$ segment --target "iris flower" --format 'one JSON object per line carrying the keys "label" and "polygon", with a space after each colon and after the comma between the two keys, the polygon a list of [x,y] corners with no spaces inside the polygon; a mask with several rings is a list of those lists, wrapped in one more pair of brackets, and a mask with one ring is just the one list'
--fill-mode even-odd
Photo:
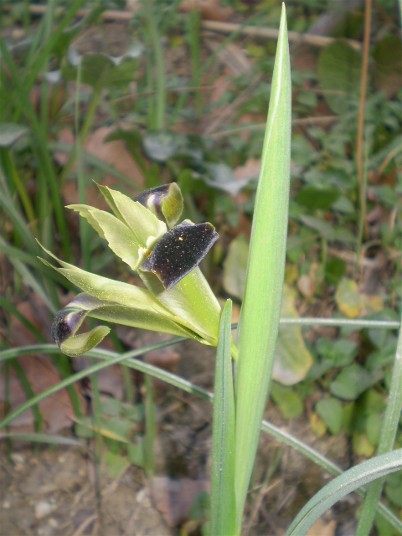
{"label": "iris flower", "polygon": [[112,213],[82,204],[71,205],[66,207],[79,213],[108,244],[113,253],[127,264],[131,270],[139,275],[143,285],[133,285],[88,272],[59,259],[47,250],[48,255],[59,265],[43,260],[82,291],[67,306],[57,313],[52,328],[52,335],[62,352],[71,356],[81,355],[99,344],[110,331],[108,326],[98,326],[86,333],[77,333],[87,317],[103,321],[191,338],[207,345],[217,346],[219,318],[221,309],[216,297],[198,266],[219,236],[211,223],[195,224],[188,219],[176,226],[183,209],[183,200],[178,184],[172,183],[143,192],[134,200],[113,189],[98,185]]}

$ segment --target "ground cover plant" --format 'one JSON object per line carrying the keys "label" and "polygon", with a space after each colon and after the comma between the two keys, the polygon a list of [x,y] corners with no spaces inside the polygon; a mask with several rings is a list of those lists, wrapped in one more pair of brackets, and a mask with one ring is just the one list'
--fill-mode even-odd
{"label": "ground cover plant", "polygon": [[[209,400],[209,391],[137,358],[173,342],[169,340],[144,346],[112,327],[115,351],[93,349],[111,329],[90,323],[87,333],[78,332],[86,317],[165,332],[214,346],[218,344],[213,409],[211,505],[207,516],[202,493],[180,521],[184,532],[239,533],[271,373],[271,400],[284,419],[296,419],[304,413],[314,435],[348,442],[350,460],[342,466],[356,466],[315,496],[289,528],[289,534],[304,534],[310,522],[341,496],[340,486],[349,492],[398,468],[400,454],[397,432],[401,405],[401,338],[396,331],[400,322],[400,229],[394,192],[399,192],[400,130],[398,52],[400,41],[392,26],[385,35],[372,15],[396,8],[385,3],[366,4],[364,24],[349,19],[348,41],[322,41],[311,71],[305,69],[303,48],[296,50],[304,60],[293,73],[294,115],[293,158],[286,271],[284,267],[288,193],[290,87],[284,18],[277,48],[276,71],[269,89],[266,82],[274,68],[271,45],[259,40],[231,50],[248,26],[232,28],[229,37],[208,45],[213,56],[203,58],[201,24],[208,28],[199,11],[180,14],[178,5],[146,2],[135,15],[124,10],[138,41],[106,44],[106,53],[87,51],[81,35],[103,16],[117,16],[77,1],[58,13],[58,2],[48,3],[31,31],[29,5],[7,9],[8,20],[22,22],[30,39],[13,44],[13,35],[5,33],[1,41],[2,66],[1,101],[10,103],[1,109],[1,208],[5,215],[2,237],[4,339],[2,361],[3,436],[11,458],[18,439],[75,446],[89,440],[97,468],[105,462],[109,475],[118,476],[131,464],[145,469],[151,483],[159,468],[154,453],[158,438],[158,399],[152,376]],[[387,478],[375,525],[380,535],[402,530],[394,512],[400,507],[400,476],[397,472]],[[279,456],[261,476],[256,467],[245,519],[261,522],[272,504],[258,484],[280,474]],[[203,269],[218,294],[242,303],[237,348],[230,337],[231,303],[224,305],[218,333],[221,306],[197,266],[217,238],[213,226],[223,237],[203,260]],[[333,474],[340,469],[282,429],[264,421],[263,430],[306,455]],[[382,487],[381,481],[369,489],[356,531],[368,534]],[[111,399],[104,396],[104,369],[111,378],[118,362],[120,394]],[[71,408],[65,417],[57,406],[53,418],[44,403],[67,387],[64,403]],[[243,13],[278,22],[280,5],[252,10],[244,4]],[[173,76],[174,52],[188,49],[190,70]],[[34,432],[18,436],[14,424],[31,407]],[[272,98],[257,192],[257,180],[268,89]],[[66,354],[100,360],[94,364],[64,357],[56,345],[45,343],[54,316],[53,336]],[[240,68],[220,58],[223,51],[251,60]],[[142,208],[132,200],[140,191],[174,181],[178,184],[139,197]],[[57,271],[39,260],[46,255],[41,247],[62,261]],[[304,31],[294,23],[302,7],[290,4],[288,14],[292,30]],[[37,385],[38,365],[53,374],[48,384]],[[180,250],[185,264],[165,252],[183,243],[190,246]],[[215,77],[213,100],[207,100],[202,85]],[[92,130],[99,135],[100,158],[88,143]],[[73,417],[75,438],[50,434],[71,425]],[[179,125],[204,122],[203,136]],[[232,74],[230,85],[225,85],[226,73],[219,77],[219,60]],[[145,290],[123,265],[140,272]],[[104,210],[95,192],[99,190],[114,216]],[[84,217],[79,220],[68,216],[64,203]],[[143,388],[130,369],[146,373]],[[112,160],[105,158],[107,145],[120,153]],[[318,8],[300,18],[306,24],[320,12]],[[214,4],[215,17],[229,17],[228,12]],[[301,506],[288,509],[286,528]],[[87,413],[82,399],[82,387],[91,403]],[[276,341],[281,299],[283,323]],[[359,466],[358,461],[377,452],[378,456]],[[92,379],[78,390],[74,386],[86,377]],[[263,530],[277,533],[271,521]],[[371,45],[366,39],[370,30],[375,37]],[[75,298],[77,285],[85,293]],[[366,36],[361,48],[357,36]],[[120,169],[120,159],[130,163]],[[299,315],[327,318],[303,319]]]}

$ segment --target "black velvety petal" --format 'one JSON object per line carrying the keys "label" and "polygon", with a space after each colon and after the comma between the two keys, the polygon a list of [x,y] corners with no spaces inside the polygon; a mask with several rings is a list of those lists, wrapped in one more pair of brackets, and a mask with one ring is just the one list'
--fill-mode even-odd
{"label": "black velvety petal", "polygon": [[166,289],[172,288],[176,284],[197,266],[206,255],[212,246],[218,238],[218,234],[212,224],[208,223],[203,223],[194,225],[183,223],[168,231],[156,245],[149,257],[142,264],[141,269],[155,273],[161,281]]}
{"label": "black velvety petal", "polygon": [[51,327],[51,335],[57,345],[59,346],[69,337],[74,334],[80,325],[82,317],[86,314],[86,310],[78,310],[67,307],[57,313]]}

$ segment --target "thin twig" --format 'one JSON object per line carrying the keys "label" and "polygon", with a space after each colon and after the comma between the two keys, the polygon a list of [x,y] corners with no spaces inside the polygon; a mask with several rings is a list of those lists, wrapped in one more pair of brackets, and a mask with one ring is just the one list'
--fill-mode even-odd
{"label": "thin twig", "polygon": [[[245,26],[241,28],[242,24],[225,22],[204,20],[202,23],[202,27],[207,30],[228,34],[232,32],[238,32],[243,35],[266,38],[267,39],[277,39],[278,35],[278,30],[269,28],[264,28]],[[334,42],[338,38],[308,34],[304,34],[292,31],[288,31],[288,37],[290,42],[299,44],[303,43],[319,47],[324,47]],[[116,10],[106,10],[99,15],[102,20],[117,21],[130,21],[135,12]],[[47,6],[41,5],[29,5],[29,12],[33,14],[40,15],[46,14]],[[355,50],[361,50],[361,45],[358,41],[349,39],[342,40]],[[87,16],[92,12],[88,9],[82,9],[77,11],[77,17],[83,17]],[[54,13],[59,14],[63,12],[63,8],[59,7]],[[4,6],[3,9],[10,10],[12,6]]]}
{"label": "thin twig", "polygon": [[378,176],[381,176],[385,171],[388,165],[392,160],[394,158],[398,155],[398,153],[402,151],[402,146],[397,146],[386,156],[379,167],[378,172]]}
{"label": "thin twig", "polygon": [[[239,132],[248,131],[246,132],[263,131],[265,128],[265,123],[261,123],[251,124],[246,124],[225,129],[209,133],[210,137],[217,139],[224,138],[230,136]],[[326,125],[331,124],[340,118],[337,116],[309,116],[311,117],[292,119],[292,126],[318,125]]]}
{"label": "thin twig", "polygon": [[[102,20],[119,21],[129,21],[132,19],[134,12],[115,10],[106,10],[101,13],[100,17]],[[36,15],[41,15],[45,14],[47,10],[47,6],[43,5],[29,5],[29,13]],[[92,12],[88,9],[81,9],[77,11],[77,17],[83,18],[87,16]],[[55,10],[55,13],[58,15],[64,11],[64,8],[60,7]]]}
{"label": "thin twig", "polygon": [[359,221],[359,230],[358,243],[360,247],[363,238],[366,216],[366,190],[365,185],[366,173],[364,167],[364,135],[365,113],[365,107],[367,91],[368,69],[372,11],[372,0],[366,0],[364,26],[364,35],[361,76],[358,120],[356,146],[356,161],[359,195],[360,210]]}
{"label": "thin twig", "polygon": [[[256,37],[261,37],[269,39],[278,39],[278,30],[269,28],[265,28],[245,26],[241,27],[241,24],[215,21],[204,20],[202,23],[202,28],[213,31],[224,33],[238,32],[244,35]],[[332,43],[337,40],[337,38],[308,34],[304,34],[292,31],[288,31],[288,38],[290,42],[301,44],[308,44],[313,46],[324,47]],[[349,39],[342,40],[355,50],[361,50],[361,44],[357,41]]]}

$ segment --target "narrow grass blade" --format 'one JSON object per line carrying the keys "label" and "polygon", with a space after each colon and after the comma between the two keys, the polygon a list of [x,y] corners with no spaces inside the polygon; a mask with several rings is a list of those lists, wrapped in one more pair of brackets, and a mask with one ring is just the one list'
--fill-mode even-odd
{"label": "narrow grass blade", "polygon": [[329,508],[338,501],[350,493],[356,490],[360,487],[372,481],[402,469],[402,449],[381,455],[355,466],[333,480],[318,492],[305,506],[295,518],[288,530],[287,536],[298,536],[307,533],[316,520]]}
{"label": "narrow grass blade", "polygon": [[156,418],[154,394],[152,377],[146,374],[145,379],[145,426],[144,449],[144,466],[146,474],[149,478],[153,476],[155,471],[155,461],[154,452],[156,432]]}
{"label": "narrow grass blade", "polygon": [[245,292],[239,325],[239,360],[236,375],[236,460],[235,483],[237,496],[238,532],[240,531],[241,518],[250,478],[254,463],[274,358],[275,345],[278,332],[285,259],[288,210],[290,158],[291,104],[291,84],[285,8],[283,5],[278,41],[270,102],[262,158],[260,177],[257,191],[252,230]]}
{"label": "narrow grass blade", "polygon": [[235,421],[234,390],[232,370],[231,347],[231,301],[227,300],[221,316],[218,339],[213,407],[212,454],[211,485],[211,501],[210,536],[235,535],[236,512],[234,482],[235,436]]}
{"label": "narrow grass blade", "polygon": [[[380,435],[380,442],[378,447],[377,454],[381,455],[389,451],[393,448],[396,436],[398,430],[402,405],[402,327],[400,327],[394,365],[393,368],[389,396]],[[359,523],[356,532],[356,536],[364,536],[370,533],[383,487],[384,482],[382,478],[374,482],[369,488],[361,511]]]}
{"label": "narrow grass blade", "polygon": [[[36,395],[22,404],[12,412],[6,415],[0,422],[0,430],[7,426],[14,419],[46,398],[62,389],[70,386],[85,377],[89,377],[100,371],[113,365],[124,361],[133,357],[138,357],[150,351],[167,346],[170,342],[165,340],[165,343],[154,345],[119,355],[115,355],[106,361],[96,364],[66,378],[42,392]],[[16,348],[12,350],[0,352],[0,362],[7,359],[21,355],[20,348]],[[39,347],[46,348],[46,345],[36,345]],[[53,346],[48,345],[49,349]]]}
{"label": "narrow grass blade", "polygon": [[37,443],[59,446],[65,447],[66,446],[72,446],[79,447],[85,449],[87,448],[84,442],[79,440],[59,435],[54,435],[42,433],[33,433],[5,432],[0,432],[0,440],[3,439],[9,438],[15,441],[19,441]]}

